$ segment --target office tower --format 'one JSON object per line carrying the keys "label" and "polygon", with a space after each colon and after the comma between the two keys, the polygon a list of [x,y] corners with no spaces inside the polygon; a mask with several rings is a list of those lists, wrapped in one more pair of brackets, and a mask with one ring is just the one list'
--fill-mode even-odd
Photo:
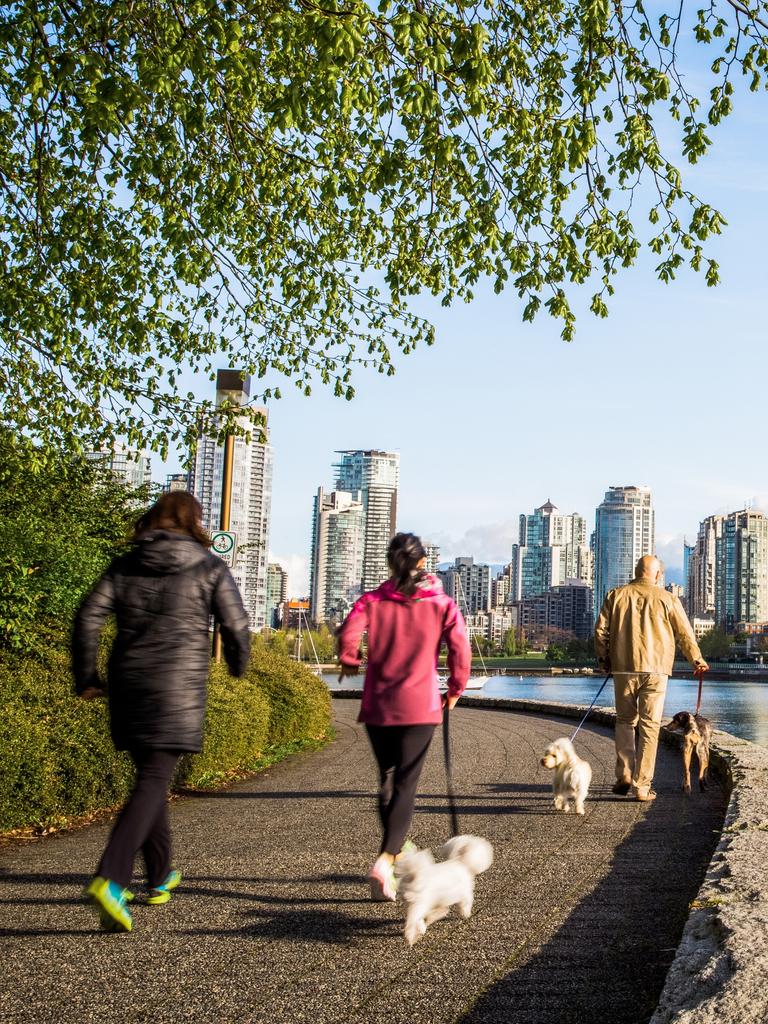
{"label": "office tower", "polygon": [[549,500],[530,515],[520,515],[519,543],[513,545],[512,560],[512,595],[515,600],[541,593],[570,579],[577,579],[591,586],[592,580],[592,555],[587,543],[585,518],[577,514],[563,515]]}
{"label": "office tower", "polygon": [[399,480],[399,454],[374,450],[345,450],[336,453],[342,457],[336,467],[336,490],[358,495],[363,506],[365,519],[365,541],[362,572],[362,587],[364,591],[373,590],[389,577],[386,554],[388,545],[396,530],[397,497]]}
{"label": "office tower", "polygon": [[365,509],[358,492],[335,491],[328,493],[320,487],[314,500],[311,556],[310,609],[311,618],[317,623],[328,621],[341,621],[361,594],[366,540],[366,524]]}
{"label": "office tower", "polygon": [[166,474],[166,482],[163,488],[163,493],[171,493],[177,491],[188,491],[189,487],[189,475],[185,473]]}
{"label": "office tower", "polygon": [[91,452],[86,454],[86,459],[90,462],[109,472],[118,480],[134,490],[146,485],[151,484],[151,466],[150,459],[145,452],[139,451],[118,443],[114,448]]}
{"label": "office tower", "polygon": [[475,564],[473,557],[457,557],[452,567],[439,573],[445,591],[457,604],[464,615],[470,615],[491,609],[491,571],[489,565]]}
{"label": "office tower", "polygon": [[739,632],[745,624],[768,621],[768,519],[763,513],[753,510],[742,510],[723,517],[721,533],[715,543],[715,620],[729,633]]}
{"label": "office tower", "polygon": [[655,521],[650,488],[630,486],[613,486],[607,491],[603,501],[596,510],[596,522],[594,536],[594,590],[595,610],[597,614],[608,591],[631,581],[634,577],[635,566],[640,557],[655,552]]}
{"label": "office tower", "polygon": [[426,541],[422,541],[426,554],[425,571],[436,575],[440,558],[440,549],[438,545],[432,544]]}
{"label": "office tower", "polygon": [[269,563],[267,567],[267,594],[266,625],[272,628],[279,628],[281,622],[282,610],[284,604],[287,599],[287,584],[288,574],[282,566],[276,563]]}
{"label": "office tower", "polygon": [[[234,439],[230,525],[229,529],[236,535],[236,549],[232,573],[240,590],[252,629],[258,630],[267,625],[267,562],[272,483],[272,450],[268,441],[266,408],[260,407],[256,410],[263,416],[263,437],[258,428],[250,428],[251,439],[237,435]],[[199,434],[190,474],[190,489],[202,505],[204,526],[210,531],[219,530],[224,462],[224,448],[218,441],[214,424],[210,434]],[[217,374],[216,404],[221,405],[224,401],[243,406],[248,403],[251,381],[237,370],[219,370]],[[243,426],[249,430],[250,418],[243,413]]]}
{"label": "office tower", "polygon": [[696,541],[688,560],[688,570],[685,581],[686,589],[687,610],[690,618],[714,619],[716,603],[716,551],[717,541],[721,536],[725,517],[721,515],[711,515],[703,520],[700,524]]}

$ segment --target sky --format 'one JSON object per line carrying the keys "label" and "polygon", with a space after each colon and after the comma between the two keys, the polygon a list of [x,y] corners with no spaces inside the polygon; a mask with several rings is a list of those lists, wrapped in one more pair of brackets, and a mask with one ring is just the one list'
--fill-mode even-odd
{"label": "sky", "polygon": [[[318,388],[309,399],[283,386],[284,397],[269,407],[269,430],[275,456],[269,557],[288,569],[291,597],[307,593],[313,493],[320,484],[330,490],[337,449],[376,448],[400,452],[401,471],[397,526],[440,545],[442,561],[467,554],[482,562],[507,563],[517,536],[518,517],[551,499],[563,513],[580,512],[592,530],[595,510],[610,485],[637,484],[651,487],[656,515],[656,549],[667,565],[667,581],[681,581],[683,537],[693,540],[704,516],[752,505],[768,509],[765,406],[768,388],[766,337],[768,203],[768,96],[737,88],[734,114],[712,133],[716,144],[704,162],[686,171],[685,184],[724,214],[728,224],[720,238],[706,243],[706,252],[720,262],[722,284],[708,289],[702,275],[685,272],[671,286],[657,282],[649,256],[618,277],[607,320],[581,314],[573,343],[561,341],[559,324],[544,313],[532,326],[521,322],[521,305],[513,291],[495,295],[490,287],[479,287],[474,302],[444,310],[435,299],[421,298],[412,307],[436,324],[437,344],[396,360],[394,378],[359,371],[355,381],[357,397],[350,403]],[[200,379],[197,392],[211,398],[211,383]],[[176,471],[180,462],[172,458],[163,470]]]}

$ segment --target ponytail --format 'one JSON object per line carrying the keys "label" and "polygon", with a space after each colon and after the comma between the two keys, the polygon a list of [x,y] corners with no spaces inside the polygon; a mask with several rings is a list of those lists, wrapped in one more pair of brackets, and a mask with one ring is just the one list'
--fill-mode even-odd
{"label": "ponytail", "polygon": [[388,547],[387,558],[393,581],[398,591],[407,596],[412,595],[421,581],[426,575],[424,571],[418,568],[419,564],[426,555],[422,542],[416,535],[409,533],[398,533],[393,538]]}

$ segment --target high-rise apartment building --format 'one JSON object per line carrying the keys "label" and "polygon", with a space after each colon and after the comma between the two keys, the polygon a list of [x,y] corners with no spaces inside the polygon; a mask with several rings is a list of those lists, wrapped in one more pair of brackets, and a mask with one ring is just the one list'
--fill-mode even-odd
{"label": "high-rise apartment building", "polygon": [[457,604],[464,616],[491,610],[491,566],[475,563],[473,557],[457,557],[452,567],[439,573],[445,591]]}
{"label": "high-rise apartment building", "polygon": [[569,580],[567,584],[558,585],[541,594],[515,601],[519,625],[528,633],[542,639],[563,638],[570,636],[586,641],[592,636],[593,624],[593,597],[591,588],[580,580]]}
{"label": "high-rise apartment building", "polygon": [[364,591],[373,590],[389,577],[386,554],[388,545],[396,530],[397,500],[399,480],[399,454],[374,450],[346,450],[337,452],[341,459],[336,466],[336,490],[358,495],[364,510],[365,522],[365,540],[362,571],[362,587]]}
{"label": "high-rise apartment building", "polygon": [[683,600],[684,606],[688,612],[690,607],[689,580],[691,561],[695,552],[695,545],[689,545],[684,537],[683,546]]}
{"label": "high-rise apartment building", "polygon": [[166,474],[166,482],[163,486],[163,493],[169,493],[180,491],[189,491],[189,475],[185,473]]}
{"label": "high-rise apartment building", "polygon": [[[267,565],[272,486],[272,450],[268,442],[266,407],[258,410],[263,417],[263,437],[254,429],[249,440],[244,436],[234,437],[230,531],[236,534],[236,550],[232,573],[240,590],[252,629],[259,630],[267,624]],[[213,429],[210,435],[201,433],[198,438],[190,473],[190,490],[202,504],[204,526],[210,531],[219,530],[224,462],[224,450]],[[221,406],[225,401],[243,406],[249,401],[250,381],[237,370],[219,370],[217,374],[216,404]],[[243,413],[243,424],[246,428],[251,420]]]}
{"label": "high-rise apartment building", "polygon": [[287,584],[288,574],[282,566],[276,563],[269,563],[267,567],[267,592],[266,625],[272,628],[279,628],[282,607],[287,599]]}
{"label": "high-rise apartment building", "polygon": [[354,492],[340,491],[326,492],[320,487],[314,500],[310,577],[310,615],[314,622],[341,621],[361,594],[363,583],[364,558],[366,547],[366,524],[365,509],[358,490]]}
{"label": "high-rise apartment building", "polygon": [[492,582],[491,602],[493,609],[503,609],[507,607],[513,595],[513,562],[505,566],[504,570],[495,577]]}
{"label": "high-rise apartment building", "polygon": [[86,459],[112,474],[115,478],[132,489],[137,489],[143,486],[151,484],[151,464],[149,456],[144,452],[130,448],[118,442],[114,448],[91,452],[86,455]]}
{"label": "high-rise apartment building", "polygon": [[716,558],[717,542],[722,533],[725,515],[713,515],[704,519],[700,524],[696,542],[689,557],[685,581],[687,610],[691,618],[714,619],[716,604]]}
{"label": "high-rise apartment building", "polygon": [[519,542],[512,547],[512,597],[516,600],[541,593],[570,579],[577,579],[588,585],[592,584],[592,555],[587,543],[586,522],[579,514],[563,515],[549,500],[530,515],[520,515]]}
{"label": "high-rise apartment building", "polygon": [[735,632],[740,624],[758,623],[768,621],[768,517],[756,510],[744,510],[728,514],[723,519],[721,533],[715,543],[715,621],[728,632]]}
{"label": "high-rise apartment building", "polygon": [[423,540],[423,544],[426,555],[425,566],[425,571],[432,574],[436,574],[438,569],[438,565],[440,561],[440,550],[439,546]]}
{"label": "high-rise apartment building", "polygon": [[613,486],[607,491],[603,501],[596,510],[595,532],[593,536],[594,550],[594,590],[595,612],[597,614],[607,593],[612,589],[630,582],[634,577],[634,572],[637,561],[646,554],[653,554],[655,549],[655,519],[650,488],[630,486]]}

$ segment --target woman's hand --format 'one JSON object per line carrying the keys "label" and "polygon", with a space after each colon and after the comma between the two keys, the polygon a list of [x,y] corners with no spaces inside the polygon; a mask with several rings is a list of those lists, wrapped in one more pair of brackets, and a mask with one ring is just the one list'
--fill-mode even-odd
{"label": "woman's hand", "polygon": [[448,708],[448,710],[452,710],[456,705],[460,699],[460,695],[451,696],[446,693],[442,695],[442,705],[443,709]]}
{"label": "woman's hand", "polygon": [[106,695],[106,691],[100,687],[90,686],[80,693],[79,697],[84,700],[91,700],[103,697]]}

